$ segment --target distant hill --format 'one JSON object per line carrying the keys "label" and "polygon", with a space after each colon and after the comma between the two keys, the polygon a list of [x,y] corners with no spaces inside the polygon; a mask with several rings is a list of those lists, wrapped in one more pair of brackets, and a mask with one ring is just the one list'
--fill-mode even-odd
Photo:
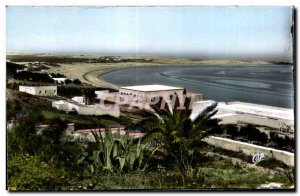
{"label": "distant hill", "polygon": [[194,65],[192,64],[209,65],[259,65],[264,64],[262,65],[273,64],[292,64],[288,62],[274,61],[265,61],[257,60],[253,61],[241,60],[208,60],[202,59],[202,60],[186,58],[158,57],[160,56],[118,56],[120,55],[113,56],[109,56],[98,54],[100,55],[79,55],[55,54],[37,53],[35,54],[31,53],[25,54],[27,53],[17,53],[13,52],[13,53],[7,52],[7,59],[13,62],[33,62],[58,63],[77,63],[81,62],[94,63],[110,63],[133,62],[147,63],[160,64],[189,64]]}

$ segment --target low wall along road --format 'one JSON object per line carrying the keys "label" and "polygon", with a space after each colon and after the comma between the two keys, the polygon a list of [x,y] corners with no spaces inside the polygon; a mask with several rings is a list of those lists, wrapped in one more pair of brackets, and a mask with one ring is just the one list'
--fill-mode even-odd
{"label": "low wall along road", "polygon": [[245,153],[244,154],[252,156],[256,154],[260,154],[263,153],[266,159],[271,158],[281,161],[290,166],[294,166],[294,153],[279,150],[256,145],[238,141],[217,137],[211,136],[209,137],[204,139],[208,144],[228,150]]}

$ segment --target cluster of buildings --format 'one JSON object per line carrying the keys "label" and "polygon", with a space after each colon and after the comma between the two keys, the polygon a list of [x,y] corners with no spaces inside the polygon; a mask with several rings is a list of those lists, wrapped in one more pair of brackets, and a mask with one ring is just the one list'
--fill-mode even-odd
{"label": "cluster of buildings", "polygon": [[[211,100],[202,100],[202,95],[189,92],[185,93],[185,88],[154,84],[156,85],[144,85],[120,87],[119,92],[111,92],[108,90],[95,91],[96,97],[100,102],[90,105],[86,105],[84,96],[77,96],[70,99],[66,99],[56,100],[52,102],[52,107],[68,112],[76,112],[83,115],[111,115],[117,117],[121,114],[120,106],[128,105],[131,103],[137,104],[143,108],[149,108],[152,99],[156,97],[163,97],[167,102],[171,101],[171,95],[177,95],[182,102],[183,95],[186,93],[188,97],[193,97],[192,113],[191,117],[192,119],[205,108],[215,102]],[[294,131],[294,113],[293,109],[288,109],[255,104],[239,102],[231,102],[227,103],[223,102],[219,102],[217,107],[218,113],[213,117],[220,119],[222,124],[231,124],[248,123],[279,129],[284,126],[289,128],[288,131],[292,135]],[[33,95],[44,96],[57,96],[57,86],[20,86],[19,90]]]}
{"label": "cluster of buildings", "polygon": [[[122,111],[120,106],[125,106],[133,102],[139,104],[144,108],[149,107],[149,100],[156,97],[163,97],[167,103],[171,100],[172,95],[178,95],[181,102],[184,95],[191,97],[193,101],[191,118],[193,119],[208,106],[216,102],[212,100],[202,100],[202,94],[186,93],[184,88],[161,85],[141,85],[137,86],[130,86],[120,87],[119,92],[111,92],[108,90],[95,91],[96,97],[101,103],[102,100],[104,104],[95,103],[91,105],[87,105],[83,96],[76,96],[71,99],[63,99],[52,101],[52,107],[67,112],[75,112],[82,115],[109,115],[117,117],[121,115]],[[218,112],[213,117],[221,120],[219,124],[253,124],[265,127],[279,129],[283,126],[288,127],[287,131],[290,136],[294,136],[294,113],[293,109],[281,108],[242,102],[219,102],[217,106]],[[250,155],[254,155],[258,153],[263,153],[268,157],[272,157],[278,160],[282,161],[288,165],[294,165],[294,154],[289,152],[274,149],[223,138],[210,136],[205,141],[212,145],[220,147],[228,150],[240,152]],[[74,124],[69,124],[65,132],[64,139],[70,141],[76,141],[84,145],[88,142],[94,142],[93,132],[99,132],[104,135],[105,129],[81,129],[75,130]],[[20,91],[39,96],[57,96],[57,86],[19,86]],[[123,127],[110,128],[113,133],[119,133],[123,136],[126,132]],[[144,133],[138,133],[131,132],[129,136],[135,138],[142,137]],[[50,125],[39,125],[35,127],[41,131]],[[109,105],[114,105],[114,107],[106,107]]]}

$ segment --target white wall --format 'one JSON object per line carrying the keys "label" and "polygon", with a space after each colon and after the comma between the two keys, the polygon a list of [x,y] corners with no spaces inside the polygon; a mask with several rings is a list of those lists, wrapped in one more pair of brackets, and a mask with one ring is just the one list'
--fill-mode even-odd
{"label": "white wall", "polygon": [[273,158],[275,159],[283,162],[288,165],[293,166],[294,166],[294,153],[292,153],[271,148],[269,148],[252,144],[250,144],[243,142],[236,141],[225,138],[211,136],[209,137],[204,139],[208,144],[225,149],[237,152],[241,152],[247,155],[254,156],[252,155],[263,153],[266,159],[274,157]]}
{"label": "white wall", "polygon": [[98,99],[101,99],[101,97],[105,97],[109,94],[109,90],[103,90],[99,91],[95,91],[95,95],[96,94]]}
{"label": "white wall", "polygon": [[76,102],[84,105],[85,104],[84,97],[80,96],[76,96],[78,97],[73,97],[72,100]]}
{"label": "white wall", "polygon": [[113,109],[115,108],[110,109],[106,109],[101,107],[82,106],[78,106],[80,107],[77,107],[77,110],[78,114],[87,115],[110,115],[115,117],[119,117],[120,115],[120,113],[119,109]]}
{"label": "white wall", "polygon": [[76,104],[61,100],[61,101],[52,102],[52,107],[56,108],[59,110],[68,111],[75,110],[79,113],[77,114],[86,115],[109,115],[113,116],[118,117],[120,116],[120,112],[119,108],[115,108],[113,107],[109,109],[104,108],[99,106],[90,106],[86,105]]}
{"label": "white wall", "polygon": [[[152,98],[153,97],[163,97],[167,102],[170,98],[170,95],[176,93],[179,97],[180,101],[182,101],[183,89],[174,90],[158,91],[153,91],[149,92],[145,91],[138,91],[126,89],[120,89],[119,92],[119,96],[124,98],[123,100],[127,101],[125,104],[129,104],[133,101],[131,100],[137,100],[138,98],[142,101],[139,102],[146,103],[147,101],[147,100]],[[124,104],[121,99],[120,102]]]}
{"label": "white wall", "polygon": [[67,102],[60,100],[62,101],[56,101],[52,102],[52,107],[53,107],[59,110],[65,110],[63,111],[69,110],[69,106]]}
{"label": "white wall", "polygon": [[33,95],[44,96],[56,96],[57,94],[57,86],[19,86],[19,91],[28,93]]}

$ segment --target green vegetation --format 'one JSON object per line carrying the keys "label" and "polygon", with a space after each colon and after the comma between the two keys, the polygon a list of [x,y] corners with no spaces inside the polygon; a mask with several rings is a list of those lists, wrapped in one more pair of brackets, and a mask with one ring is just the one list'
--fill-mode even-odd
{"label": "green vegetation", "polygon": [[[95,97],[96,96],[95,93],[96,90],[104,90],[103,88],[88,86],[84,86],[70,85],[67,85],[63,86],[58,86],[58,95],[61,96],[69,98],[71,98],[75,96],[85,96],[89,101],[93,101],[93,100]],[[74,79],[74,81],[73,84],[75,81]]]}
{"label": "green vegetation", "polygon": [[[295,146],[295,142],[294,138],[291,138],[285,135],[286,136],[278,134],[279,130],[277,130],[277,133],[273,131],[272,131],[268,134],[264,132],[262,132],[254,125],[250,124],[239,126],[231,124],[230,124],[223,126],[226,131],[227,137],[228,135],[231,139],[240,140],[246,142],[257,144],[263,146],[270,147],[287,151],[294,152]],[[223,134],[217,133],[217,135],[221,135]]]}
{"label": "green vegetation", "polygon": [[[147,117],[134,125],[133,128],[141,127],[142,131],[147,133],[143,140],[145,142],[152,142],[154,147],[160,149],[160,159],[165,160],[159,164],[168,170],[178,170],[183,178],[183,183],[185,183],[185,179],[189,177],[193,171],[194,167],[200,157],[198,152],[200,152],[199,143],[200,145],[202,139],[211,131],[212,133],[213,127],[217,127],[217,121],[210,118],[216,113],[215,107],[218,105],[214,104],[209,107],[197,116],[193,122],[190,117],[192,111],[189,107],[191,100],[187,97],[184,103],[184,107],[181,106],[178,97],[176,97],[175,101],[171,104],[170,109],[165,100],[161,98],[157,104],[153,106],[154,112],[143,111],[142,115]],[[161,105],[165,105],[165,108],[161,109]]]}
{"label": "green vegetation", "polygon": [[[51,73],[50,75],[46,73],[31,72],[33,71],[32,69],[28,70],[24,70],[26,67],[23,65],[16,64],[14,63],[6,62],[6,66],[7,72],[6,70],[7,78],[9,79],[13,79],[19,81],[27,82],[31,82],[32,86],[35,82],[37,86],[38,85],[42,83],[48,84],[52,84],[56,82],[51,78],[68,78],[64,75],[59,73]],[[78,79],[73,80],[73,81],[69,79],[66,79],[65,84],[68,84],[81,85],[81,81]],[[16,83],[10,84],[9,83],[7,87],[12,89],[16,89],[16,84],[18,83],[14,82]],[[39,65],[38,72],[42,69],[48,69],[47,67]]]}
{"label": "green vegetation", "polygon": [[54,83],[54,81],[48,74],[42,73],[36,73],[29,71],[23,71],[18,73],[17,72],[14,76],[13,74],[13,78],[17,80],[21,80],[37,82],[50,83]]}
{"label": "green vegetation", "polygon": [[25,67],[21,65],[15,63],[7,62],[6,63],[6,76],[8,77],[12,77],[18,72],[15,70],[20,69],[24,69]]}
{"label": "green vegetation", "polygon": [[268,138],[267,134],[264,133],[259,131],[259,130],[252,125],[249,124],[249,125],[244,126],[240,128],[240,135],[251,141],[257,141],[261,143],[266,143],[268,139]]}
{"label": "green vegetation", "polygon": [[32,190],[30,191],[39,190],[47,190],[51,191],[56,190],[63,190],[63,187],[70,182],[68,182],[71,178],[66,176],[71,175],[63,168],[58,168],[48,163],[41,160],[38,156],[33,156],[28,154],[11,156],[10,155],[7,167],[8,167],[9,190],[13,191],[16,190]]}
{"label": "green vegetation", "polygon": [[123,172],[127,172],[137,170],[141,170],[145,167],[144,162],[144,155],[145,147],[141,146],[140,140],[136,143],[133,138],[129,137],[128,131],[125,136],[121,136],[120,133],[112,134],[112,131],[106,130],[103,137],[102,132],[93,132],[94,137],[96,141],[96,145],[92,148],[89,149],[90,153],[84,152],[78,161],[78,163],[89,169],[89,173],[96,174],[100,171],[107,171],[112,173],[118,171]]}
{"label": "green vegetation", "polygon": [[[271,161],[261,162],[259,166],[254,166],[250,163],[251,158],[239,153],[219,149],[202,142],[202,138],[219,131],[218,121],[210,119],[215,113],[215,105],[210,106],[193,121],[189,118],[190,110],[181,110],[177,98],[172,111],[167,107],[160,109],[154,106],[155,113],[147,111],[143,111],[139,114],[143,117],[140,122],[130,124],[127,119],[104,116],[83,116],[71,114],[64,114],[52,109],[45,102],[33,96],[27,97],[37,102],[36,106],[30,102],[22,102],[28,100],[20,96],[18,101],[7,99],[7,122],[15,120],[14,125],[7,128],[8,188],[12,190],[98,190],[125,189],[190,189],[213,188],[255,188],[260,185],[272,182],[282,183],[286,188],[294,183],[294,169]],[[101,127],[107,127],[113,124],[121,124],[131,129],[138,128],[146,132],[145,138],[135,139],[128,136],[129,132],[123,136],[117,133],[113,134],[108,128],[105,132],[94,132],[93,135],[96,141],[84,144],[63,140],[67,122],[75,122],[78,126],[94,128]],[[49,127],[42,129],[37,129],[35,125],[39,123],[48,123]],[[187,99],[185,104],[190,103]]]}

